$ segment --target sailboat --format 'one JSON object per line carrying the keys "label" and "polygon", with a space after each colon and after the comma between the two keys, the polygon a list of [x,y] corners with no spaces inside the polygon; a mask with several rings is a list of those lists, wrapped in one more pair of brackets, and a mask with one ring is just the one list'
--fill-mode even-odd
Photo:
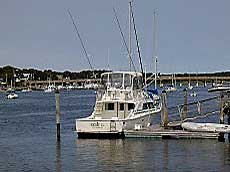
{"label": "sailboat", "polygon": [[173,92],[177,90],[176,85],[175,74],[172,74],[171,79],[171,85],[170,85],[166,88],[166,92]]}
{"label": "sailboat", "polygon": [[17,99],[18,98],[18,94],[16,94],[14,89],[13,88],[13,82],[11,78],[11,85],[10,89],[8,89],[6,97],[8,98],[6,99]]}
{"label": "sailboat", "polygon": [[[30,77],[29,80],[29,87],[23,89],[20,91],[24,93],[31,92],[32,91],[31,86]],[[33,77],[32,76],[32,78],[33,78]]]}
{"label": "sailboat", "polygon": [[46,89],[44,89],[44,92],[49,93],[55,91],[55,88],[52,84],[51,86],[50,79],[49,77],[49,83]]}
{"label": "sailboat", "polygon": [[190,80],[190,75],[189,73],[189,78],[188,89],[191,90],[193,89],[193,85],[192,87]]}

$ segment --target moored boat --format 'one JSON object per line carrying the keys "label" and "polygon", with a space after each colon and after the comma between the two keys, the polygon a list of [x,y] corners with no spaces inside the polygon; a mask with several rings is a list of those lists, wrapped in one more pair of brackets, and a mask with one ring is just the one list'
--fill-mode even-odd
{"label": "moored boat", "polygon": [[14,92],[13,91],[8,94],[7,95],[7,99],[17,99],[18,97],[18,95]]}
{"label": "moored boat", "polygon": [[221,91],[225,91],[230,90],[230,86],[219,86],[217,87],[213,87],[208,89],[208,92],[212,92]]}
{"label": "moored boat", "polygon": [[78,135],[78,138],[120,138],[124,137],[124,130],[130,130],[141,129],[149,125],[152,115],[159,115],[159,119],[160,117],[161,105],[159,96],[150,91],[142,89],[142,77],[141,73],[131,72],[108,72],[103,74],[102,75],[102,79],[103,89],[97,91],[97,96],[94,110],[92,114],[88,117],[84,118],[76,119],[76,131]]}
{"label": "moored boat", "polygon": [[194,91],[190,93],[191,98],[192,97],[196,97],[197,95],[198,94]]}
{"label": "moored boat", "polygon": [[201,123],[189,122],[185,122],[180,126],[185,129],[190,131],[205,132],[211,132],[226,133],[230,133],[230,125],[225,124],[211,123]]}

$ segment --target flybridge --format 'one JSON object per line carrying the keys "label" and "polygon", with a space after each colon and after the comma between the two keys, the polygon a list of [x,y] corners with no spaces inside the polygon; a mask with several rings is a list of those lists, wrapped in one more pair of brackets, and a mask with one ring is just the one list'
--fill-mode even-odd
{"label": "flybridge", "polygon": [[143,83],[141,75],[141,73],[129,72],[109,72],[102,74],[102,84],[107,88],[131,89],[138,89],[142,88],[142,83]]}

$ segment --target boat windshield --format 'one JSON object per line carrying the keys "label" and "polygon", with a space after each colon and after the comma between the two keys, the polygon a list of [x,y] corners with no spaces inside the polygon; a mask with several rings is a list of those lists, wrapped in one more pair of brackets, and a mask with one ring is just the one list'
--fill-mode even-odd
{"label": "boat windshield", "polygon": [[110,73],[103,75],[102,80],[103,85],[107,87],[109,87],[122,88],[123,82],[123,74],[121,73]]}
{"label": "boat windshield", "polygon": [[107,73],[102,76],[102,84],[106,87],[122,88],[126,89],[128,88],[132,88],[133,85],[133,89],[136,89],[141,88],[142,84],[142,78],[139,76],[134,75],[127,73]]}

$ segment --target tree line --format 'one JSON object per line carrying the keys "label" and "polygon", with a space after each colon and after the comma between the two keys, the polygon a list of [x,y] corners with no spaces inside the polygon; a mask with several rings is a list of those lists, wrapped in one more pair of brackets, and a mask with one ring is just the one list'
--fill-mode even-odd
{"label": "tree line", "polygon": [[11,80],[13,80],[16,78],[20,79],[25,78],[25,74],[29,80],[42,80],[40,81],[51,79],[49,80],[68,79],[83,79],[100,78],[101,74],[105,72],[108,72],[108,70],[94,70],[96,71],[86,70],[78,72],[74,72],[68,71],[60,72],[54,71],[50,69],[46,70],[40,70],[31,68],[29,69],[21,69],[16,67],[10,66],[3,66],[5,67],[0,67],[0,75],[1,81],[6,81],[6,77],[8,82]]}
{"label": "tree line", "polygon": [[[28,78],[30,80],[45,80],[52,79],[50,80],[67,79],[65,78],[72,79],[83,79],[100,78],[101,74],[105,72],[108,72],[108,70],[97,70],[91,71],[93,70],[85,70],[78,72],[74,72],[68,71],[60,72],[54,71],[50,69],[44,70],[40,70],[31,68],[27,69],[21,69],[16,67],[10,66],[3,66],[5,67],[0,67],[0,75],[1,81],[5,81],[7,76],[7,78],[8,82],[13,79],[18,78],[18,79],[23,78],[25,74],[29,75]],[[230,71],[225,71],[227,72],[204,73],[181,73],[175,75],[177,76],[226,76],[230,76]],[[159,76],[165,75],[167,74],[163,74],[159,73]],[[151,73],[148,73],[147,76],[151,76]]]}

